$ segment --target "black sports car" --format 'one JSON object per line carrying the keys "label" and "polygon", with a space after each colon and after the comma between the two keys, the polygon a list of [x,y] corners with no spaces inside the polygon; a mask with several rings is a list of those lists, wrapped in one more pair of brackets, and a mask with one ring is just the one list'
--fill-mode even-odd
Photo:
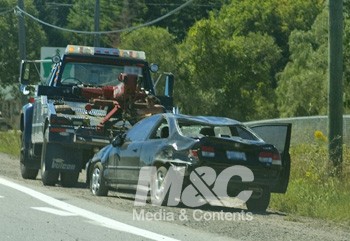
{"label": "black sports car", "polygon": [[[216,174],[232,172],[223,190],[230,197],[235,197],[244,190],[252,191],[250,197],[246,203],[248,209],[258,211],[265,211],[269,204],[271,192],[276,193],[285,193],[288,185],[290,169],[290,161],[289,150],[291,131],[291,124],[268,124],[248,127],[235,120],[223,117],[191,116],[167,113],[147,117],[136,124],[123,135],[118,136],[108,145],[102,149],[87,163],[87,180],[94,195],[101,196],[107,195],[109,188],[116,187],[120,184],[136,185],[140,183],[139,177],[144,178],[142,171],[146,167],[151,167],[156,170],[150,181],[151,186],[150,193],[153,200],[160,200],[163,205],[163,197],[170,198],[166,194],[170,187],[164,188],[165,178],[169,169],[176,170],[183,170],[184,179],[182,189],[196,181],[194,176],[200,179],[206,174],[204,170],[214,170],[214,179],[206,177],[201,183],[207,184],[207,190],[214,189]],[[240,174],[239,170],[248,173],[249,180],[243,180],[244,176]],[[196,190],[205,197],[203,190]],[[236,166],[242,169],[231,169]],[[208,169],[197,169],[204,166]],[[194,171],[196,175],[190,175]]]}

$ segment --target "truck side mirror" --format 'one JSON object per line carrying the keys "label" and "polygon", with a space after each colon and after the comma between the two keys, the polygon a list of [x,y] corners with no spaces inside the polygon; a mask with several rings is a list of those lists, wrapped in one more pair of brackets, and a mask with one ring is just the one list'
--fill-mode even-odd
{"label": "truck side mirror", "polygon": [[174,78],[174,75],[171,73],[166,73],[166,80],[164,94],[165,96],[172,97],[173,95]]}
{"label": "truck side mirror", "polygon": [[158,72],[159,68],[160,67],[156,64],[152,63],[150,66],[150,70],[153,74],[154,73]]}
{"label": "truck side mirror", "polygon": [[29,85],[30,83],[30,64],[24,60],[21,61],[20,72],[20,83],[23,85]]}

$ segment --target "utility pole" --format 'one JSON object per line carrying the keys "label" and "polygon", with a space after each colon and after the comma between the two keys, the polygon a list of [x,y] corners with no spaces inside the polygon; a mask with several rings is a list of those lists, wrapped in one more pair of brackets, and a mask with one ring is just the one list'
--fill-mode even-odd
{"label": "utility pole", "polygon": [[329,158],[335,168],[335,175],[339,175],[341,172],[342,161],[343,159],[342,154],[343,150],[342,146],[343,142],[343,0],[329,0],[329,88],[328,111],[328,122]]}
{"label": "utility pole", "polygon": [[[95,5],[94,22],[94,30],[95,32],[99,32],[99,27],[100,11],[100,1],[98,0],[96,0]],[[94,47],[99,47],[100,45],[100,36],[99,34],[95,34],[94,37]]]}
{"label": "utility pole", "polygon": [[[23,14],[19,12],[18,16],[19,24],[19,36],[18,34],[19,40],[19,52],[20,60],[26,59],[26,53],[25,30],[24,18]],[[18,5],[20,9],[24,10],[24,4],[23,0],[18,0]]]}

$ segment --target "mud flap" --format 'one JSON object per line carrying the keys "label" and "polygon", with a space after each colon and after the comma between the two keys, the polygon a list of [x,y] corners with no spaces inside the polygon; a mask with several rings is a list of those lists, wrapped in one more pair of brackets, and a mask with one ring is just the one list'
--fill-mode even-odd
{"label": "mud flap", "polygon": [[44,159],[45,161],[46,170],[54,170],[68,172],[80,172],[82,168],[82,151],[58,144],[54,143],[47,143],[46,147],[46,151]]}

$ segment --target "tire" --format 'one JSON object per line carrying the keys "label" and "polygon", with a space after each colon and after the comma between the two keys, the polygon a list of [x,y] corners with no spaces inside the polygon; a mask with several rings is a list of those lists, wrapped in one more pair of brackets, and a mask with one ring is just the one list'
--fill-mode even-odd
{"label": "tire", "polygon": [[61,185],[64,187],[75,187],[78,181],[79,176],[79,172],[73,171],[75,172],[62,172],[60,173]]}
{"label": "tire", "polygon": [[23,179],[28,179],[35,180],[38,174],[39,170],[37,169],[30,169],[25,166],[26,165],[21,162],[20,165],[21,175]]}
{"label": "tire", "polygon": [[167,167],[161,166],[160,166],[157,170],[155,174],[152,178],[151,185],[151,198],[152,204],[158,205],[159,206],[165,206],[168,200],[168,194],[166,193],[164,188],[166,184],[166,180],[165,178],[168,171]]}
{"label": "tire", "polygon": [[58,182],[59,172],[54,170],[46,170],[45,158],[46,154],[47,140],[47,130],[48,132],[47,128],[44,133],[44,140],[42,148],[41,163],[41,177],[43,185],[48,186],[53,186]]}
{"label": "tire", "polygon": [[108,194],[108,188],[105,182],[105,180],[103,176],[103,167],[101,163],[100,162],[96,162],[98,163],[95,163],[90,173],[90,189],[93,195],[98,196],[107,196]]}
{"label": "tire", "polygon": [[26,166],[25,164],[28,160],[28,150],[25,149],[25,146],[23,138],[23,134],[22,133],[21,143],[20,162],[20,167],[21,175],[23,179],[30,179],[35,180],[38,174],[39,170],[37,169],[31,169],[27,167]]}
{"label": "tire", "polygon": [[265,212],[269,205],[271,194],[269,188],[264,188],[263,187],[261,196],[258,198],[254,198],[256,199],[250,198],[246,203],[247,208],[249,211],[258,212]]}
{"label": "tire", "polygon": [[55,185],[58,181],[59,173],[58,171],[48,170],[46,170],[45,164],[45,160],[42,160],[41,173],[41,177],[43,185],[48,186],[55,186]]}

